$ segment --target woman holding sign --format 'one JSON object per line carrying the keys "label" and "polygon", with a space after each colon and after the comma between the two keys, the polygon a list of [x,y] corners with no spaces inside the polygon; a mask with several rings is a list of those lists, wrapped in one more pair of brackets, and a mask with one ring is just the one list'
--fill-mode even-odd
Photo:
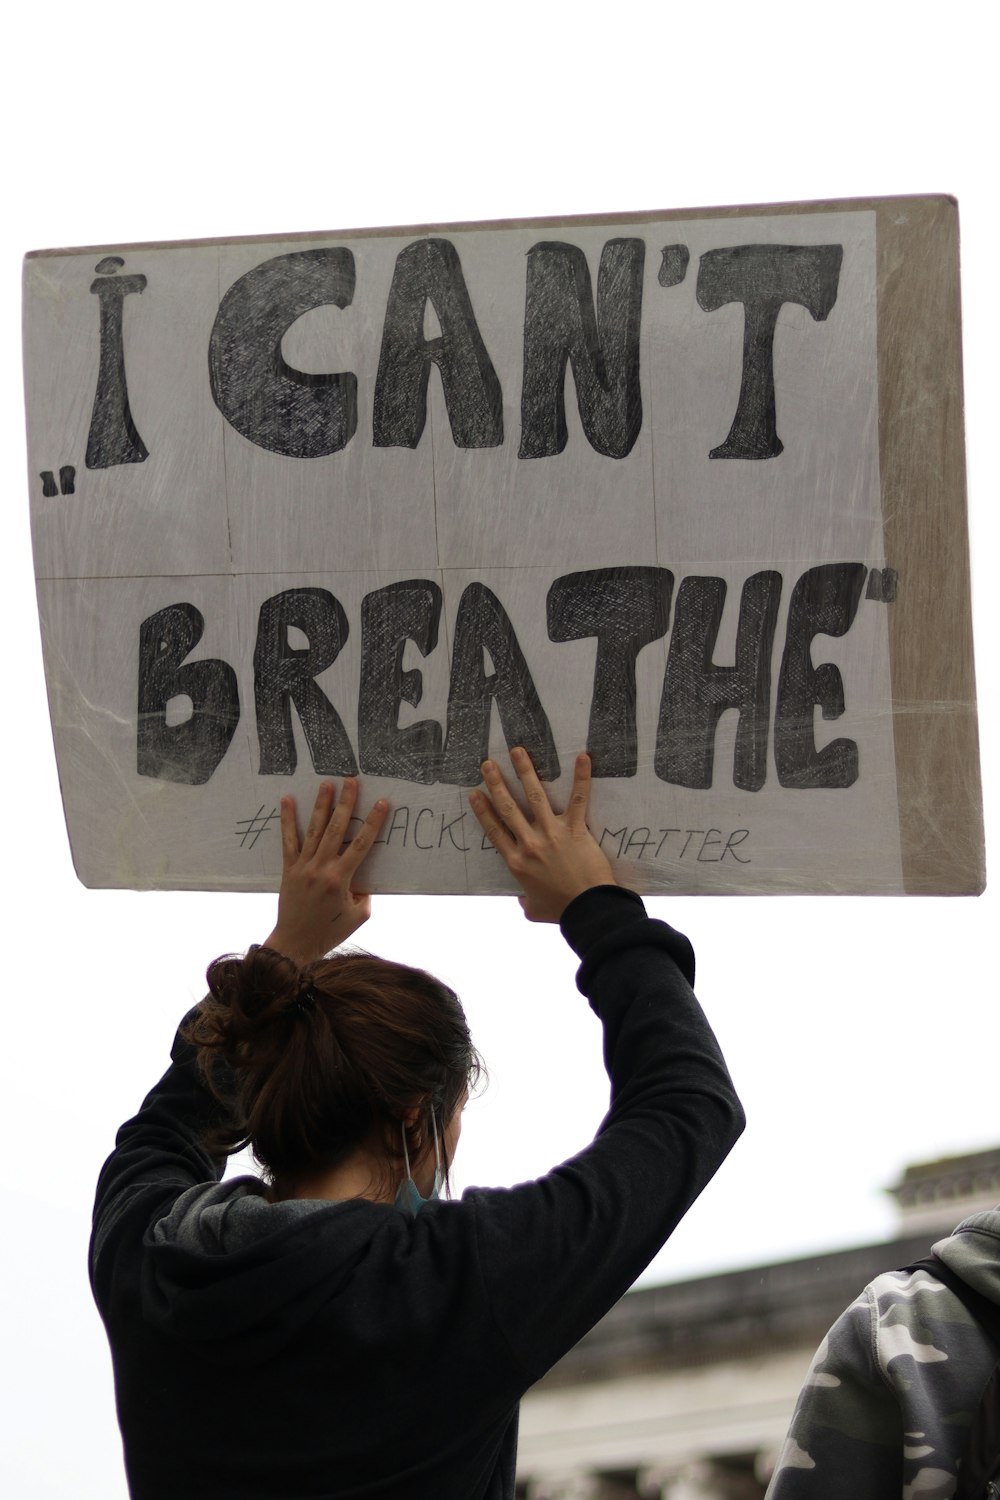
{"label": "woman holding sign", "polygon": [[[111,1342],[127,1472],[135,1500],[338,1500],[361,1496],[415,1500],[509,1500],[513,1496],[518,1400],[620,1297],[663,1243],[739,1137],[744,1118],[717,1044],[692,992],[693,958],[687,939],[646,915],[639,897],[621,888],[586,825],[591,765],[579,756],[567,810],[556,814],[523,749],[511,755],[528,811],[524,812],[491,761],[470,804],[522,889],[521,904],[529,920],[556,923],[581,960],[577,983],[602,1022],[613,1103],[593,1142],[540,1180],[511,1189],[468,1190],[458,1202],[438,1199],[458,1142],[462,1108],[479,1065],[457,997],[428,974],[362,954],[327,954],[367,920],[370,902],[353,884],[388,810],[377,802],[354,841],[344,845],[358,787],[322,785],[304,839],[298,835],[292,799],[282,799],[283,874],[275,928],[263,946],[210,965],[208,998],[182,1024],[169,1069],[119,1136],[99,1181],[91,1255],[93,1289]],[[266,1174],[220,1181],[227,1154],[249,1141]]]}

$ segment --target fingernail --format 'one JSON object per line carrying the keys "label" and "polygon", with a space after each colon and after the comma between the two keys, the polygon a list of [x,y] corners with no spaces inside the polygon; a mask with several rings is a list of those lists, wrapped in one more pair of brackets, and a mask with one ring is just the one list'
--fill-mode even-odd
{"label": "fingernail", "polygon": [[488,759],[482,762],[481,769],[484,775],[491,773],[495,768],[494,763]]}

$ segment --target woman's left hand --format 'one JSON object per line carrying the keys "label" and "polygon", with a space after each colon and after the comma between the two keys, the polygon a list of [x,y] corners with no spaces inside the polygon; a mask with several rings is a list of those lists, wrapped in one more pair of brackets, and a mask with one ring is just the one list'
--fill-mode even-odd
{"label": "woman's left hand", "polygon": [[320,958],[351,936],[370,917],[371,895],[352,889],[355,875],[370,850],[390,809],[386,799],[377,800],[354,839],[345,846],[344,842],[357,799],[359,782],[350,776],[344,780],[339,800],[335,798],[333,783],[325,782],[320,786],[305,836],[300,842],[294,797],[281,797],[281,824],[283,867],[276,926],[264,944],[303,965]]}

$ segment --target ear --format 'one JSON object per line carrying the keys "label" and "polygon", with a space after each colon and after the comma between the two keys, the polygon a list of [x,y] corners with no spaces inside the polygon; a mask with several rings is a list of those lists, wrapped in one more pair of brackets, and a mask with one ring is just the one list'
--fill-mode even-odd
{"label": "ear", "polygon": [[412,1130],[418,1122],[420,1115],[420,1110],[419,1106],[411,1106],[404,1110],[401,1117],[403,1125],[408,1130]]}

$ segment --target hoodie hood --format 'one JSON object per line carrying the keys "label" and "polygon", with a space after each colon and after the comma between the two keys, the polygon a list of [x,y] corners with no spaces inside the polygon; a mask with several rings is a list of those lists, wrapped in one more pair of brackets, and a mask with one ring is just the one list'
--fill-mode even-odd
{"label": "hoodie hood", "polygon": [[993,1303],[1000,1306],[1000,1207],[970,1216],[960,1223],[952,1235],[933,1244],[933,1252],[972,1288]]}
{"label": "hoodie hood", "polygon": [[272,1357],[342,1294],[361,1260],[372,1252],[373,1230],[404,1231],[403,1216],[393,1209],[360,1200],[339,1203],[311,1200],[268,1201],[262,1181],[245,1175],[224,1182],[195,1186],[178,1196],[169,1213],[153,1224],[146,1234],[142,1289],[143,1315],[171,1339],[198,1344],[203,1354],[224,1364],[255,1364]]}

